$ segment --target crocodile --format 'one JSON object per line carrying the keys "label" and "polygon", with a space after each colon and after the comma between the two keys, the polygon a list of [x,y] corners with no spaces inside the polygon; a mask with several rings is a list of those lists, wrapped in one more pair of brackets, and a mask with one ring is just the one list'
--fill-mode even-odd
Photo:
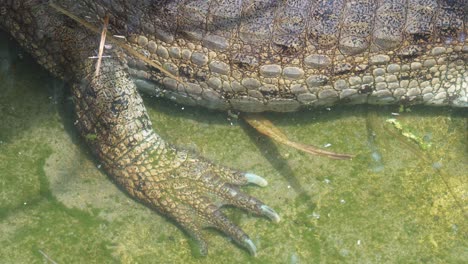
{"label": "crocodile", "polygon": [[[206,255],[208,246],[201,230],[206,227],[216,227],[255,255],[256,247],[248,235],[226,217],[219,208],[226,204],[237,206],[255,214],[265,216],[276,222],[281,220],[275,211],[259,200],[242,192],[239,187],[250,183],[265,186],[267,181],[252,173],[245,173],[215,164],[191,152],[177,149],[160,138],[154,130],[137,89],[155,95],[163,96],[183,104],[198,105],[214,109],[250,112],[276,111],[284,112],[319,106],[343,104],[424,104],[441,106],[468,107],[468,77],[467,72],[468,50],[468,6],[465,0],[444,1],[428,0],[357,1],[331,0],[304,1],[240,0],[219,1],[183,0],[88,1],[0,0],[0,27],[9,33],[48,71],[69,83],[75,104],[76,120],[75,125],[110,177],[131,196],[172,219],[199,243],[201,253]],[[102,37],[96,32],[104,23],[108,32],[108,44],[100,43]],[[99,50],[105,53],[98,56],[99,67],[94,58]]]}

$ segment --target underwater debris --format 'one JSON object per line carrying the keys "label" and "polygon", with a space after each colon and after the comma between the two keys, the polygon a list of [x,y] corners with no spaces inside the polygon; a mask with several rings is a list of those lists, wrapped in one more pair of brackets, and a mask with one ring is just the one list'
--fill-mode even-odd
{"label": "underwater debris", "polygon": [[[317,148],[317,147],[296,142],[292,141],[266,118],[260,115],[254,114],[244,114],[242,116],[245,121],[254,128],[260,133],[272,139],[277,142],[296,149],[310,154],[312,155],[323,156],[333,159],[343,160],[348,159],[352,159],[356,155],[338,153],[332,152]],[[329,147],[330,145],[326,144],[325,147]]]}
{"label": "underwater debris", "polygon": [[426,142],[423,138],[417,136],[403,127],[403,125],[397,120],[393,118],[391,118],[386,120],[386,122],[391,124],[405,137],[413,141],[418,144],[418,145],[421,149],[426,150],[431,147],[431,143],[430,142]]}

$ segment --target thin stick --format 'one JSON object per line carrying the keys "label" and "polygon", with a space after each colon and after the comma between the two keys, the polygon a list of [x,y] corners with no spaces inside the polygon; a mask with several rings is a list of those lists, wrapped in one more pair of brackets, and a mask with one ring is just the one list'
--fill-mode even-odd
{"label": "thin stick", "polygon": [[48,261],[54,264],[56,264],[58,263],[53,260],[45,253],[41,250],[39,248],[38,252],[44,256]]}
{"label": "thin stick", "polygon": [[242,114],[243,119],[260,133],[267,136],[275,141],[285,145],[302,151],[308,153],[312,155],[325,156],[332,159],[337,159],[339,160],[350,159],[356,156],[355,155],[338,153],[333,152],[321,149],[314,146],[300,143],[289,140],[285,134],[283,133],[275,126],[269,120],[262,116],[257,114]]}
{"label": "thin stick", "polygon": [[95,76],[97,77],[99,74],[102,58],[105,42],[106,38],[107,30],[109,22],[109,17],[107,14],[104,19],[104,23],[101,35],[101,38],[99,47],[98,60],[96,64]]}
{"label": "thin stick", "polygon": [[[142,55],[122,41],[114,37],[108,36],[107,40],[123,49],[128,53],[133,56],[143,61],[149,65],[157,69],[167,76],[172,78],[184,85],[187,84],[179,78],[168,71],[154,61],[151,60]],[[98,34],[102,33],[95,26],[80,18],[66,10],[58,6],[51,1],[49,1],[49,5],[57,11],[61,13],[82,25],[93,32]]]}

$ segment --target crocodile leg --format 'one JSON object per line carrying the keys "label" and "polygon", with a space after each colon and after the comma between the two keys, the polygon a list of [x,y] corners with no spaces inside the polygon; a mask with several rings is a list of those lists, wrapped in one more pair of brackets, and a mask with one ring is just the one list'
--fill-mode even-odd
{"label": "crocodile leg", "polygon": [[[202,255],[207,253],[207,245],[202,233],[202,228],[211,227],[219,229],[255,255],[256,249],[251,239],[238,227],[231,222],[220,210],[221,206],[227,204],[233,205],[259,215],[264,215],[276,222],[280,219],[277,213],[260,201],[240,191],[238,186],[253,183],[264,186],[267,182],[260,177],[252,174],[240,172],[214,164],[192,153],[178,150],[165,142],[154,132],[142,100],[120,61],[118,48],[109,48],[105,57],[102,61],[99,74],[95,75],[95,61],[90,59],[99,45],[99,36],[86,30],[64,16],[50,11],[49,7],[38,1],[15,2],[0,19],[0,25],[8,30],[44,67],[71,84],[77,117],[76,126],[109,175],[131,196],[171,218],[199,242]],[[28,24],[29,32],[23,24]]]}
{"label": "crocodile leg", "polygon": [[[265,186],[264,180],[255,175],[242,173],[213,164],[191,153],[178,150],[167,144],[153,131],[141,99],[134,85],[118,61],[104,58],[101,68],[101,74],[96,77],[92,75],[86,81],[73,85],[73,89],[78,119],[77,126],[104,165],[109,174],[132,196],[172,218],[200,243],[202,253],[206,254],[207,246],[201,232],[202,227],[214,227],[224,232],[241,245],[249,249],[250,253],[255,254],[255,247],[247,235],[230,221],[226,217],[219,209],[224,204],[234,205],[259,215],[265,215],[277,222],[280,218],[274,211],[260,201],[241,192],[237,187],[252,182]],[[92,64],[88,72],[93,73]],[[86,135],[95,135],[95,137],[86,137]]]}

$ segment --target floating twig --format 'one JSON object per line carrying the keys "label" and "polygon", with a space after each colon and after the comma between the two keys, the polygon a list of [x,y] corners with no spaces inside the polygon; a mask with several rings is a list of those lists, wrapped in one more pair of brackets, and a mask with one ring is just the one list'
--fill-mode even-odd
{"label": "floating twig", "polygon": [[45,253],[41,250],[39,248],[38,252],[42,255],[50,262],[54,264],[57,264],[57,262],[56,262],[52,259]]}
{"label": "floating twig", "polygon": [[273,123],[264,117],[260,115],[254,114],[246,114],[242,115],[242,118],[260,133],[267,136],[272,139],[280,143],[285,145],[302,151],[308,153],[312,155],[325,156],[332,159],[337,159],[341,160],[353,158],[355,155],[337,153],[329,151],[324,150],[311,145],[307,145],[289,140],[286,135],[279,130]]}

